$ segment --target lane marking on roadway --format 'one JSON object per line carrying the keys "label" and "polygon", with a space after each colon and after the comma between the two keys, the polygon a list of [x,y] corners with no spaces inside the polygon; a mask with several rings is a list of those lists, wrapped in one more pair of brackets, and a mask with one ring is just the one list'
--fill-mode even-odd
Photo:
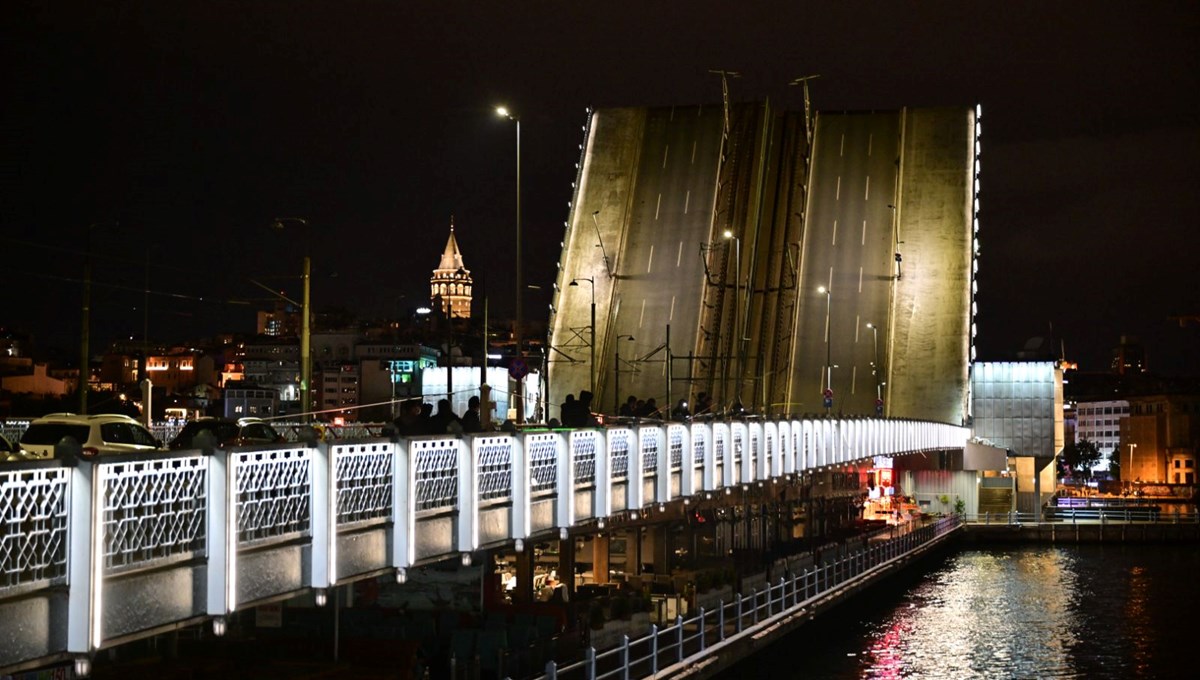
{"label": "lane marking on roadway", "polygon": [[691,158],[691,164],[695,164],[696,151],[697,147],[697,141],[694,140],[693,142]]}
{"label": "lane marking on roadway", "polygon": [[836,247],[837,224],[836,218],[833,223],[832,240],[832,245]]}
{"label": "lane marking on roadway", "polygon": [[852,367],[852,372],[851,387],[850,394],[854,395],[856,391],[856,375],[857,367],[856,365]]}
{"label": "lane marking on roadway", "polygon": [[860,266],[859,278],[858,287],[858,292],[860,293],[862,292],[863,272],[863,268],[864,267]]}
{"label": "lane marking on roadway", "polygon": [[677,262],[676,264],[677,268],[681,266],[682,253],[683,245],[683,241],[680,241],[678,250],[677,255]]}
{"label": "lane marking on roadway", "polygon": [[867,224],[866,220],[864,218],[862,225],[862,240],[860,244],[865,245],[866,226]]}
{"label": "lane marking on roadway", "polygon": [[687,190],[685,196],[685,203],[683,213],[687,215],[690,202],[690,190]]}
{"label": "lane marking on roadway", "polygon": [[829,274],[829,278],[826,286],[828,291],[832,291],[833,266],[830,266]]}
{"label": "lane marking on roadway", "polygon": [[647,266],[647,273],[650,273],[654,254],[654,246],[651,244],[650,248]]}
{"label": "lane marking on roadway", "polygon": [[855,335],[854,342],[856,345],[859,341],[860,321],[861,323],[860,315],[856,314]]}
{"label": "lane marking on roadway", "polygon": [[864,200],[869,200],[869,193],[870,179],[869,174],[866,178],[866,183],[864,195]]}
{"label": "lane marking on roadway", "polygon": [[870,133],[868,139],[867,155],[870,156],[872,155],[873,133]]}
{"label": "lane marking on roadway", "polygon": [[845,135],[843,132],[840,139],[839,156],[844,156],[844,149]]}
{"label": "lane marking on roadway", "polygon": [[835,195],[835,200],[840,200],[840,176],[838,176],[836,184]]}
{"label": "lane marking on roadway", "polygon": [[664,169],[666,168],[669,151],[669,145],[664,146],[664,152],[662,166]]}
{"label": "lane marking on roadway", "polygon": [[661,205],[661,194],[659,192],[656,205],[655,218],[656,222],[659,218],[659,216]]}
{"label": "lane marking on roadway", "polygon": [[643,324],[645,308],[646,304],[646,301],[643,297],[639,319],[638,327],[641,328]]}
{"label": "lane marking on roadway", "polygon": [[673,320],[673,316],[676,300],[676,296],[673,295],[671,299],[671,303],[669,316],[669,320]]}

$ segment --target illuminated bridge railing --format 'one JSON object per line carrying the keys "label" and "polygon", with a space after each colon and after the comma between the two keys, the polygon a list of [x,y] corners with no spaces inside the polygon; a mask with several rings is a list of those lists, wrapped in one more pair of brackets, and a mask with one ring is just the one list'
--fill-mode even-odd
{"label": "illuminated bridge railing", "polygon": [[629,424],[589,429],[284,443],[272,446],[78,458],[64,447],[58,459],[0,465],[0,674],[37,659],[88,658],[96,649],[208,619],[219,632],[230,613],[314,588],[320,601],[326,588],[387,573],[403,582],[408,568],[454,557],[469,562],[477,550],[516,544],[577,526],[694,495],[874,457],[963,447],[970,433],[964,428],[910,420],[805,420]]}

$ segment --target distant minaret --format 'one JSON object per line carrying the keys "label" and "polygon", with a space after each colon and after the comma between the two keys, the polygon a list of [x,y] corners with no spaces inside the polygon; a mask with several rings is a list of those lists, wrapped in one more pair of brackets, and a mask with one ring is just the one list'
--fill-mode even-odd
{"label": "distant minaret", "polygon": [[451,216],[450,231],[449,237],[438,267],[434,270],[431,279],[431,301],[433,306],[441,306],[442,312],[450,318],[470,318],[472,294],[472,280],[469,270],[465,269],[462,257],[455,237],[453,216]]}

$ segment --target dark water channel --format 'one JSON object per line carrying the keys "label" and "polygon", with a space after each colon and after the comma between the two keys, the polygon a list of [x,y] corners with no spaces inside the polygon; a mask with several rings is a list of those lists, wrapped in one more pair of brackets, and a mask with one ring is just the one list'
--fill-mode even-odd
{"label": "dark water channel", "polygon": [[723,674],[721,680],[768,675],[773,680],[787,678],[1150,678],[1200,677],[1200,548],[1193,544],[1171,545],[1037,545],[983,549],[951,549],[882,584],[811,623]]}

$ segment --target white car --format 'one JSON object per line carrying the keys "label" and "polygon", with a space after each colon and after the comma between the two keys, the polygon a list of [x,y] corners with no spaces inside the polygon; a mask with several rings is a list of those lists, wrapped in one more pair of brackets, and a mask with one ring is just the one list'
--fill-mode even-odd
{"label": "white car", "polygon": [[60,413],[46,416],[32,421],[20,440],[20,447],[33,456],[39,458],[54,458],[55,446],[65,437],[71,437],[81,445],[83,456],[91,456],[103,453],[124,453],[161,450],[163,446],[148,429],[129,416],[114,414],[82,415]]}

